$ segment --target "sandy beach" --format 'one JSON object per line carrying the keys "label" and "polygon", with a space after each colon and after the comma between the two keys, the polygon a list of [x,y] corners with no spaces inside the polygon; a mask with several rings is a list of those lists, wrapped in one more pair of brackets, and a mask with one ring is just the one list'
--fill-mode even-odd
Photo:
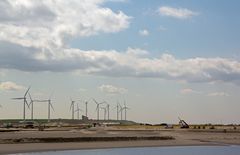
{"label": "sandy beach", "polygon": [[[0,154],[22,153],[27,152],[39,152],[46,151],[67,150],[90,149],[110,148],[127,147],[145,147],[168,146],[175,146],[208,145],[240,145],[240,132],[236,131],[223,132],[223,130],[203,130],[181,129],[161,129],[157,130],[141,129],[128,129],[122,130],[114,128],[94,128],[92,129],[83,129],[81,130],[73,129],[66,131],[58,131],[54,130],[42,131],[31,130],[27,131],[0,132]],[[115,140],[116,136],[117,137],[124,138],[139,137],[147,138],[145,140],[138,139],[120,140]],[[83,137],[87,138],[91,138],[91,141],[81,141]],[[54,140],[63,139],[59,142],[51,141],[47,142],[48,139]],[[158,137],[158,139],[152,140],[147,139],[152,137]],[[106,140],[100,138],[110,138],[110,141]],[[71,139],[69,142],[65,142],[64,139],[68,141],[69,137]],[[76,141],[72,142],[70,141],[76,139]],[[44,139],[44,143],[40,141]],[[114,140],[111,140],[112,137]],[[34,142],[31,140],[35,140]]]}

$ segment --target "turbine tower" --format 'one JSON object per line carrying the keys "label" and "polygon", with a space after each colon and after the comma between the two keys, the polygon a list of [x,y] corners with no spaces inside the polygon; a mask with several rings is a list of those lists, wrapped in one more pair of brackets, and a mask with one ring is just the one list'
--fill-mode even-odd
{"label": "turbine tower", "polygon": [[48,122],[50,122],[51,116],[51,108],[54,112],[54,108],[51,101],[51,96],[53,95],[51,95],[48,100],[33,100],[36,102],[47,102],[48,104]]}
{"label": "turbine tower", "polygon": [[106,105],[105,110],[106,108],[107,120],[109,120],[110,116],[110,111],[109,113],[110,109],[110,104],[108,104],[105,100]]}
{"label": "turbine tower", "polygon": [[104,120],[106,120],[106,118],[107,108],[105,107],[101,107],[99,108],[104,110]]}
{"label": "turbine tower", "polygon": [[75,100],[74,102],[71,98],[71,101],[70,110],[72,110],[72,120],[74,120],[74,115],[75,109],[74,111],[75,105]]}
{"label": "turbine tower", "polygon": [[117,100],[117,104],[114,109],[116,109],[116,119],[119,120],[119,104]]}
{"label": "turbine tower", "polygon": [[107,108],[106,106],[107,110],[108,117],[107,115],[109,121],[110,118],[109,116],[110,116],[109,110],[110,108],[110,104],[107,104]]}
{"label": "turbine tower", "polygon": [[124,99],[124,107],[122,109],[124,110],[125,114],[125,122],[127,119],[127,110],[131,109],[130,108],[126,106],[126,101]]}
{"label": "turbine tower", "polygon": [[81,111],[83,110],[79,108],[79,104],[77,104],[77,109],[74,111],[77,112],[78,120],[80,119],[80,111]]}
{"label": "turbine tower", "polygon": [[85,101],[85,116],[88,117],[88,101]]}
{"label": "turbine tower", "polygon": [[101,102],[97,102],[93,97],[93,100],[96,104],[97,105],[96,109],[97,113],[97,120],[99,120],[99,113],[100,105],[104,103],[105,103],[105,101]]}
{"label": "turbine tower", "polygon": [[34,106],[34,101],[31,96],[29,92],[28,94],[30,99],[30,102],[29,107],[31,104],[31,120],[33,120],[33,116]]}
{"label": "turbine tower", "polygon": [[48,122],[50,122],[51,110],[51,108],[54,112],[54,110],[53,106],[51,102],[51,96],[48,100]]}
{"label": "turbine tower", "polygon": [[23,100],[23,118],[24,122],[26,119],[26,115],[25,117],[26,113],[25,110],[26,112],[26,103],[28,107],[29,106],[27,102],[27,98],[26,97],[31,87],[28,87],[28,88],[23,97],[15,98],[11,98],[14,100]]}
{"label": "turbine tower", "polygon": [[120,117],[121,115],[121,120],[123,120],[123,116],[122,118],[123,114],[122,116],[123,107],[119,104],[120,109],[119,110],[120,114],[121,113]]}

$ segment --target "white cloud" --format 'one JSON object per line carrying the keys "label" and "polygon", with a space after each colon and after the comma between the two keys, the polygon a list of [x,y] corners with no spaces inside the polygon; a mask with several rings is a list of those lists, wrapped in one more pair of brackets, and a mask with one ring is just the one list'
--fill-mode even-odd
{"label": "white cloud", "polygon": [[111,85],[101,85],[99,88],[100,91],[110,94],[122,94],[127,92],[128,90],[125,88],[118,87]]}
{"label": "white cloud", "polygon": [[149,31],[146,29],[141,30],[139,31],[139,35],[144,36],[148,36],[149,35]]}
{"label": "white cloud", "polygon": [[0,90],[7,91],[16,91],[21,90],[25,88],[24,86],[18,85],[16,83],[9,81],[4,82],[0,83]]}
{"label": "white cloud", "polygon": [[[29,48],[24,48],[20,46],[12,46],[6,46],[6,50],[0,52],[0,67],[7,69],[14,69],[33,72],[38,71],[50,71],[55,72],[76,71],[82,74],[89,74],[105,76],[126,77],[133,77],[158,78],[172,80],[180,80],[188,82],[207,82],[207,83],[216,81],[229,82],[240,84],[240,62],[235,60],[223,58],[202,58],[178,59],[171,55],[165,54],[158,58],[150,58],[148,55],[144,57],[144,50],[128,48],[127,52],[109,51],[83,51],[79,49],[63,49],[55,53],[47,52],[43,53],[39,52],[35,49]],[[43,56],[38,57],[39,53]]]}
{"label": "white cloud", "polygon": [[23,0],[2,0],[0,3],[0,27],[1,31],[0,36],[0,40],[2,40],[18,44],[27,47],[44,48],[57,50],[57,48],[65,46],[65,41],[71,37],[83,37],[97,34],[102,32],[107,33],[118,32],[128,27],[130,18],[122,12],[120,11],[116,13],[110,9],[102,6],[105,0],[81,0],[83,1],[75,0],[54,0],[56,1],[48,0],[41,1]]}
{"label": "white cloud", "polygon": [[151,58],[148,54],[150,52],[137,48],[129,48],[125,51],[106,50],[100,51],[90,50],[86,51],[72,48],[67,44],[67,38],[84,37],[91,35],[95,35],[102,32],[107,33],[117,32],[123,30],[129,26],[129,17],[122,12],[114,12],[110,9],[104,6],[104,0],[91,0],[87,1],[69,0],[54,0],[56,1],[49,0],[41,1],[23,0],[19,1],[13,0],[2,0],[0,3],[0,69],[6,70],[13,69],[30,72],[48,71],[55,72],[79,72],[82,74],[87,74],[117,77],[133,77],[158,78],[172,80],[180,80],[188,82],[212,82],[216,81],[231,82],[236,84],[240,84],[240,62],[235,60],[223,58],[202,58],[176,59],[173,55],[165,54],[159,57],[155,57]]}
{"label": "white cloud", "polygon": [[183,88],[185,89],[181,89],[180,92],[180,93],[185,95],[190,94],[197,94],[201,93],[201,92],[194,90],[190,88]]}
{"label": "white cloud", "polygon": [[214,93],[210,93],[206,96],[216,97],[219,96],[223,96],[227,97],[230,96],[228,93],[224,92],[212,92]]}
{"label": "white cloud", "polygon": [[144,57],[149,55],[149,52],[145,50],[138,48],[128,48],[126,52],[127,55],[135,57]]}
{"label": "white cloud", "polygon": [[160,7],[157,11],[160,15],[164,16],[175,17],[173,18],[184,19],[191,18],[193,16],[198,15],[198,13],[187,9],[185,8],[176,8],[165,6]]}

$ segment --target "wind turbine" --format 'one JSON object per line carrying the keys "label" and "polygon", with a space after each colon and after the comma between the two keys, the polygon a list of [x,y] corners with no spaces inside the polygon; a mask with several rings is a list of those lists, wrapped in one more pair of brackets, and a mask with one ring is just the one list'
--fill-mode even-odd
{"label": "wind turbine", "polygon": [[112,109],[117,109],[116,112],[117,116],[116,114],[117,117],[117,120],[119,120],[119,104],[117,100],[117,104],[115,108]]}
{"label": "wind turbine", "polygon": [[131,109],[130,108],[126,106],[126,101],[124,99],[124,107],[121,109],[125,111],[125,122],[127,119],[127,110]]}
{"label": "wind turbine", "polygon": [[51,94],[48,100],[35,100],[33,101],[40,102],[47,102],[48,104],[48,122],[50,122],[51,116],[51,108],[54,112],[54,108],[51,102],[51,96],[52,96]]}
{"label": "wind turbine", "polygon": [[120,117],[121,115],[121,120],[123,120],[122,115],[123,108],[119,103],[120,110],[119,108],[119,112],[121,113]]}
{"label": "wind turbine", "polygon": [[99,120],[99,109],[101,104],[106,103],[105,101],[98,103],[100,102],[97,102],[93,97],[93,101],[96,103],[97,107],[96,106],[97,114],[97,120]]}
{"label": "wind turbine", "polygon": [[34,105],[34,101],[33,101],[31,96],[29,92],[28,94],[30,99],[30,104],[28,105],[31,105],[31,120],[33,120],[33,111]]}
{"label": "wind turbine", "polygon": [[27,103],[27,106],[29,106],[27,102],[27,98],[26,97],[31,87],[28,87],[28,88],[23,97],[15,98],[11,98],[14,100],[23,100],[23,119],[25,122],[26,116],[25,118],[26,113],[25,110],[26,112],[26,107],[25,107]]}
{"label": "wind turbine", "polygon": [[51,99],[51,95],[48,100],[48,122],[50,122],[51,108],[54,112],[53,104],[52,106]]}
{"label": "wind turbine", "polygon": [[104,120],[106,120],[106,118],[107,108],[105,107],[99,107],[104,110]]}
{"label": "wind turbine", "polygon": [[70,110],[72,110],[72,120],[74,120],[74,115],[75,109],[74,111],[75,105],[75,100],[74,102],[71,98],[71,101]]}
{"label": "wind turbine", "polygon": [[105,108],[107,108],[108,120],[111,118],[109,117],[110,115],[109,111],[110,107],[110,104],[107,103],[107,107]]}
{"label": "wind turbine", "polygon": [[88,117],[88,101],[85,101],[85,116]]}
{"label": "wind turbine", "polygon": [[78,121],[80,118],[80,111],[81,111],[83,110],[79,108],[79,104],[77,104],[77,109],[74,111],[77,112],[78,116]]}

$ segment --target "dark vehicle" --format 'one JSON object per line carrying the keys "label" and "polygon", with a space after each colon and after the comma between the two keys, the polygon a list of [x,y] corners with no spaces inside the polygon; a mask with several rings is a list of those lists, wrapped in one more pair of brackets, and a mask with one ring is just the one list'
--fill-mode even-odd
{"label": "dark vehicle", "polygon": [[34,128],[34,122],[32,121],[25,121],[27,122],[23,122],[23,128]]}

